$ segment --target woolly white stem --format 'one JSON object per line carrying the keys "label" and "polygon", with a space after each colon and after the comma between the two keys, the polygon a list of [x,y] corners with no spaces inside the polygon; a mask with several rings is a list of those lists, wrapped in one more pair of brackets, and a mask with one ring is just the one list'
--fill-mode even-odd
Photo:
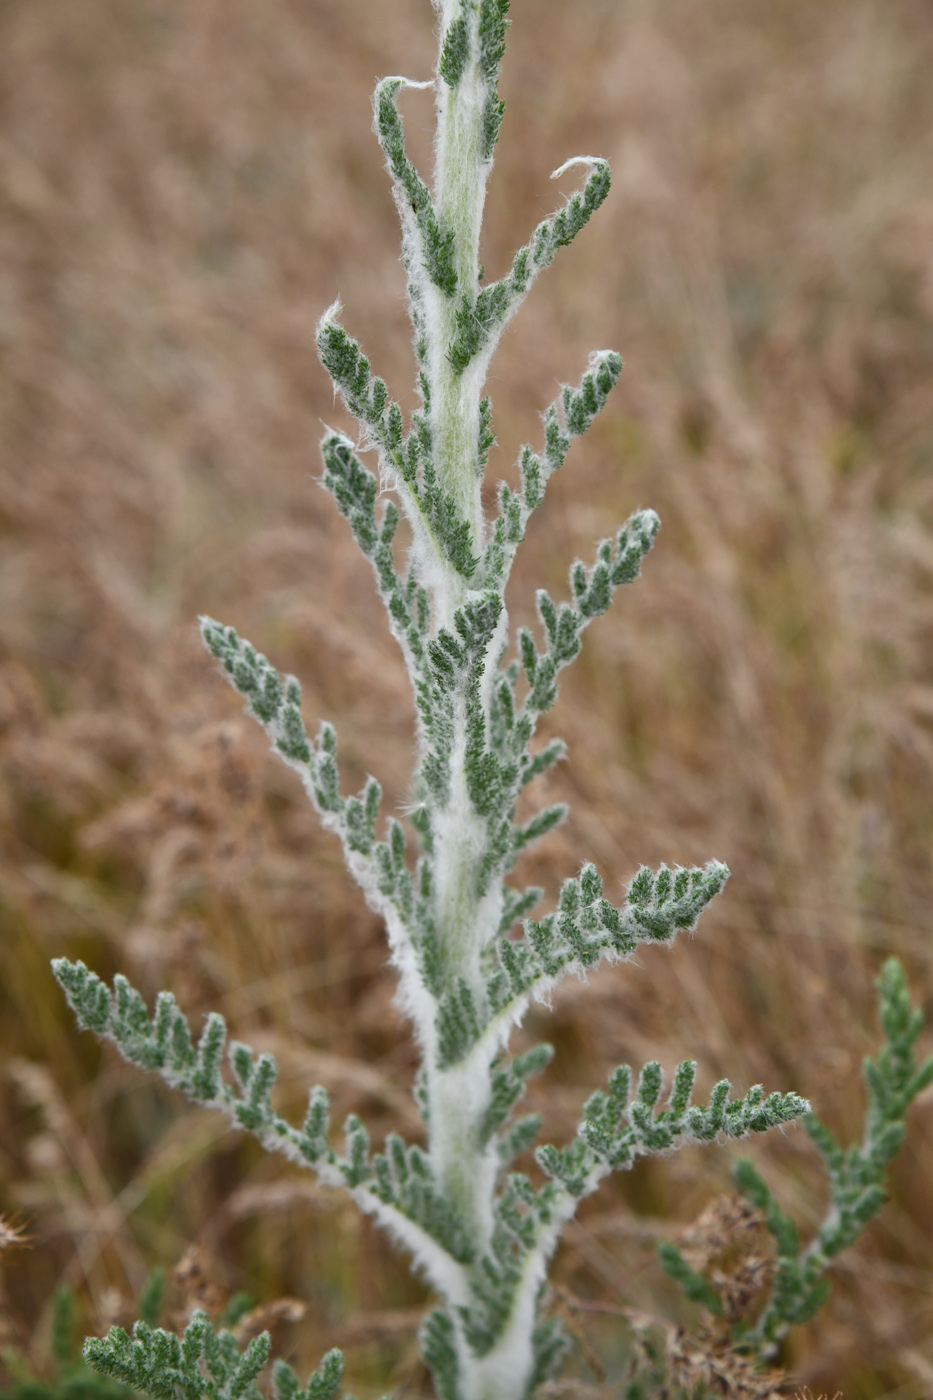
{"label": "woolly white stem", "polygon": [[[459,289],[454,297],[446,297],[432,286],[429,293],[435,322],[429,344],[428,375],[431,388],[431,419],[439,478],[456,502],[461,517],[469,522],[475,544],[482,544],[483,520],[476,464],[483,373],[456,372],[446,354],[455,337],[457,308],[475,298],[479,279],[479,243],[486,188],[491,162],[484,157],[484,110],[488,92],[480,74],[474,34],[472,58],[454,89],[437,80],[437,132],[435,152],[435,200],[440,227],[454,234],[453,260]],[[451,2],[442,12],[445,25],[452,17],[456,6]]]}

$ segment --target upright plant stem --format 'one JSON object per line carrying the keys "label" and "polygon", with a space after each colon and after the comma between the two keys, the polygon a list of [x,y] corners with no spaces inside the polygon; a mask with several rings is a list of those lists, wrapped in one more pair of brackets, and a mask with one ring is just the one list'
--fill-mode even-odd
{"label": "upright plant stem", "polygon": [[[331,1142],[328,1095],[315,1085],[300,1129],[274,1108],[275,1061],[234,1041],[227,1051],[233,1082],[223,1076],[226,1024],[213,1013],[196,1045],[173,996],[161,993],[152,1016],[139,993],[118,976],[112,993],[85,966],[58,959],[55,970],[83,1024],[116,1042],[128,1060],[152,1070],[332,1185],[342,1186],[408,1250],[439,1296],[421,1336],[440,1400],[528,1400],[562,1354],[559,1326],[540,1315],[546,1270],[563,1225],[606,1174],[629,1168],[637,1156],[719,1136],[738,1137],[796,1119],[808,1106],[795,1095],[766,1094],[758,1085],[733,1102],[727,1080],[715,1086],[707,1106],[691,1104],[696,1064],[681,1063],[665,1101],[660,1064],[619,1068],[589,1099],[571,1142],[537,1147],[538,1182],[511,1167],[537,1140],[539,1116],[514,1116],[528,1079],[551,1058],[547,1044],[510,1057],[509,1033],[562,976],[633,956],[642,943],[671,945],[678,931],[691,928],[728,878],[726,867],[639,869],[620,907],[608,899],[593,864],[562,882],[556,909],[537,922],[528,916],[544,892],[508,882],[519,855],[564,818],[563,804],[545,806],[519,821],[520,794],[564,755],[560,741],[533,748],[538,721],[557,699],[557,674],[579,653],[583,631],[637,575],[660,525],[652,510],[639,510],[570,572],[570,602],[555,602],[543,588],[536,597],[540,629],[510,636],[504,594],[511,560],[554,472],[605,405],[623,365],[614,350],[594,351],[576,388],[565,387],[543,415],[543,447],[521,450],[518,490],[500,482],[498,516],[487,528],[480,488],[493,435],[483,384],[499,335],[537,275],[580,232],[609,192],[609,167],[600,157],[577,156],[559,168],[585,167],[585,182],[531,235],[499,282],[479,284],[479,240],[486,186],[502,114],[496,83],[505,45],[508,0],[435,0],[441,50],[434,84],[387,76],[375,89],[375,121],[399,209],[422,406],[408,422],[332,305],[317,327],[320,357],[361,429],[358,441],[330,430],[321,443],[325,482],[373,571],[410,675],[418,714],[418,758],[410,806],[411,830],[381,811],[382,788],[370,777],[355,797],[341,791],[336,731],[325,721],[314,738],[305,727],[298,681],[282,675],[231,628],[202,618],[203,638],[282,758],[295,770],[374,911],[386,920],[390,951],[423,1058],[416,1096],[425,1121],[427,1151],[393,1133],[374,1154],[365,1125],[353,1114],[345,1121],[342,1154]],[[438,138],[433,192],[408,158],[397,98],[406,87],[435,87]],[[394,543],[400,508],[379,493],[383,482],[392,487],[411,528],[411,551],[400,566]],[[378,451],[381,481],[359,460],[360,445]]]}
{"label": "upright plant stem", "polygon": [[[471,529],[475,552],[485,544],[477,458],[483,372],[456,369],[446,351],[455,339],[457,312],[476,295],[479,279],[479,245],[486,186],[492,162],[484,152],[484,115],[490,94],[480,69],[480,48],[475,14],[465,14],[469,56],[455,87],[439,79],[436,88],[437,125],[434,200],[440,227],[453,235],[453,260],[459,293],[450,298],[432,289],[438,325],[429,345],[430,416],[438,477]],[[484,997],[480,963],[485,931],[498,925],[503,897],[498,884],[484,899],[478,895],[478,870],[485,843],[485,830],[470,801],[466,771],[466,716],[461,696],[451,763],[449,806],[435,818],[435,837],[441,978],[448,986],[462,978],[479,1002]],[[427,1068],[431,1104],[428,1127],[431,1160],[445,1196],[463,1216],[482,1254],[489,1248],[496,1177],[495,1148],[478,1149],[480,1125],[489,1103],[489,1076],[468,1059],[444,1071],[436,1062]],[[434,586],[433,610],[437,624],[447,624],[466,597],[462,579],[448,570],[448,577]],[[453,2],[445,6],[443,20],[453,21],[461,7]],[[491,646],[486,655],[487,668],[499,660]],[[482,686],[484,706],[488,705],[488,686]],[[507,623],[503,609],[501,628],[503,636]]]}
{"label": "upright plant stem", "polygon": [[435,203],[440,225],[453,234],[453,259],[459,295],[439,298],[439,333],[430,349],[431,401],[438,475],[456,503],[463,518],[470,522],[476,547],[482,545],[484,525],[480,499],[480,479],[475,466],[483,372],[457,371],[446,351],[455,339],[457,309],[475,297],[479,279],[479,244],[485,193],[491,160],[484,157],[483,130],[488,91],[479,70],[480,56],[474,24],[467,65],[455,87],[438,80],[435,188]]}

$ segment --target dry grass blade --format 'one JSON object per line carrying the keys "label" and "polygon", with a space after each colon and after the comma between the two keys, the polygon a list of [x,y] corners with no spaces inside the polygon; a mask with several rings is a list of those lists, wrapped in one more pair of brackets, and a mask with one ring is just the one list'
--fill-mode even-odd
{"label": "dry grass blade", "polygon": [[35,1237],[26,1233],[26,1226],[24,1222],[0,1215],[0,1252],[11,1248],[20,1247],[25,1247],[33,1243]]}

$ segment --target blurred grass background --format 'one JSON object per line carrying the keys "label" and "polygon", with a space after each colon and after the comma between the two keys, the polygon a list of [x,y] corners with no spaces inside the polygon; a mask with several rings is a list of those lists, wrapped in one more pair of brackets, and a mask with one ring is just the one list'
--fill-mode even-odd
{"label": "blurred grass background", "polygon": [[[196,1240],[221,1290],[308,1304],[277,1340],[302,1367],[344,1342],[358,1392],[427,1393],[413,1342],[423,1291],[385,1241],[345,1203],[125,1066],[74,1027],[47,969],[50,956],[82,957],[104,976],[122,968],[149,995],[169,985],[194,1018],[221,1009],[237,1034],[280,1057],[284,1099],[299,1111],[310,1079],[328,1085],[337,1116],[358,1110],[374,1130],[418,1131],[409,1091],[414,1058],[376,922],[345,879],[338,851],[198,645],[195,614],[227,620],[304,683],[306,718],[338,723],[348,784],[371,769],[401,804],[411,757],[411,702],[368,575],[317,476],[321,422],[348,426],[314,357],[313,324],[335,295],[392,392],[410,407],[412,368],[395,213],[370,122],[370,89],[381,74],[428,75],[435,46],[428,0],[5,0],[0,9],[0,336],[3,454],[0,488],[0,1210],[27,1220],[33,1247],[4,1255],[4,1345],[41,1353],[54,1288],[76,1286],[87,1327],[123,1320],[151,1265],[172,1265]],[[877,1040],[872,980],[884,955],[899,954],[929,1012],[932,994],[933,651],[933,20],[927,0],[625,0],[517,0],[501,89],[509,107],[490,195],[485,256],[490,277],[560,196],[546,176],[569,155],[593,151],[613,161],[614,189],[601,214],[534,289],[492,367],[498,472],[507,472],[559,383],[576,380],[593,345],[619,347],[627,367],[609,408],[554,483],[517,568],[509,602],[516,620],[530,620],[535,585],[564,589],[568,563],[640,504],[657,508],[664,527],[641,580],[591,632],[552,723],[572,752],[545,794],[572,802],[572,816],[523,871],[551,888],[589,856],[615,891],[640,862],[727,860],[734,878],[693,939],[564,989],[529,1029],[556,1042],[556,1063],[531,1096],[555,1134],[571,1132],[582,1097],[620,1060],[698,1058],[702,1077],[801,1090],[843,1138],[861,1125],[860,1061]],[[933,1103],[917,1106],[884,1214],[841,1265],[827,1312],[792,1339],[786,1358],[802,1384],[856,1398],[933,1394]],[[579,1299],[677,1312],[652,1250],[728,1187],[733,1150],[713,1148],[638,1167],[588,1204],[558,1257],[557,1280]],[[753,1145],[756,1162],[806,1230],[825,1205],[816,1156],[799,1130]],[[426,165],[432,120],[427,96],[403,100],[412,147]],[[623,1325],[609,1313],[594,1336],[611,1366]]]}

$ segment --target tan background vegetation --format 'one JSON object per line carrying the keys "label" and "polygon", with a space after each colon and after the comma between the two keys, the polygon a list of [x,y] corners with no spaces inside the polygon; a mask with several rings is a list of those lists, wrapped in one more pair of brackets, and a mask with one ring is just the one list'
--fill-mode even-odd
{"label": "tan background vegetation", "polygon": [[[152,1264],[170,1266],[197,1240],[220,1289],[304,1300],[308,1314],[278,1340],[305,1367],[333,1340],[348,1343],[358,1393],[424,1391],[412,1344],[423,1292],[390,1247],[345,1204],[128,1068],[75,1029],[47,969],[51,955],[82,957],[104,976],[122,968],[149,995],[168,984],[193,1016],[219,1008],[240,1036],[277,1054],[294,1111],[315,1078],[374,1129],[415,1131],[408,1032],[395,1011],[380,929],[344,878],[338,851],[200,648],[192,620],[201,611],[231,623],[304,683],[306,718],[338,723],[348,783],[371,768],[400,805],[411,760],[412,709],[367,571],[317,477],[321,422],[347,425],[313,353],[314,321],[338,292],[350,327],[405,404],[412,372],[395,215],[370,123],[369,92],[381,74],[428,75],[434,44],[428,0],[6,0],[0,11],[0,339],[3,436],[0,580],[0,1209],[28,1220],[33,1247],[4,1256],[6,1343],[41,1351],[51,1292],[63,1280],[79,1288],[87,1326],[122,1319]],[[574,810],[524,872],[552,888],[589,856],[615,891],[640,862],[727,860],[734,878],[693,939],[566,988],[531,1026],[559,1051],[541,1090],[553,1133],[571,1132],[582,1096],[620,1060],[698,1058],[705,1087],[721,1076],[805,1092],[843,1139],[860,1129],[860,1060],[876,1042],[872,980],[883,956],[896,952],[931,1010],[933,691],[933,20],[926,0],[517,0],[502,88],[509,108],[489,202],[486,262],[491,276],[559,196],[547,173],[573,153],[609,156],[615,184],[604,210],[531,295],[492,368],[502,473],[560,382],[576,379],[593,345],[619,347],[627,367],[607,412],[553,485],[511,586],[513,616],[528,619],[535,585],[563,588],[568,563],[639,504],[657,508],[664,528],[641,581],[591,630],[553,721],[572,754],[547,787]],[[920,1400],[933,1386],[933,1103],[916,1107],[884,1214],[835,1272],[833,1300],[817,1324],[795,1335],[787,1358],[802,1383],[857,1397]],[[728,1182],[734,1151],[714,1148],[641,1167],[602,1192],[568,1234],[556,1274],[569,1293],[611,1309],[590,1331],[611,1376],[628,1334],[611,1308],[638,1306],[686,1318],[652,1258],[655,1239],[678,1234]],[[786,1131],[750,1150],[806,1231],[825,1204],[816,1157],[802,1131]],[[427,159],[431,108],[415,94],[403,106],[415,151]]]}

